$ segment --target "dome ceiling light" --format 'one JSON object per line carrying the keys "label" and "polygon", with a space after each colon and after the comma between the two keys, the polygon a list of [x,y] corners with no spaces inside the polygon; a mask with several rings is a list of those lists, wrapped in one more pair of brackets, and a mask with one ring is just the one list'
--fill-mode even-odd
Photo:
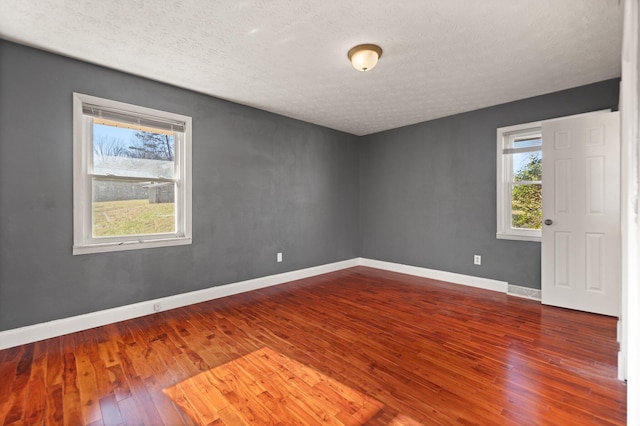
{"label": "dome ceiling light", "polygon": [[382,50],[379,46],[372,44],[361,44],[350,49],[348,53],[348,57],[356,70],[363,72],[369,71],[375,67],[382,54]]}

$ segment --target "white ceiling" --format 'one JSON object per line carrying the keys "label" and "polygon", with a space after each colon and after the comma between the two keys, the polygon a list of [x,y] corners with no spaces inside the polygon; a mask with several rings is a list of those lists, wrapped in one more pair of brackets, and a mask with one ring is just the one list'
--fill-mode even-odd
{"label": "white ceiling", "polygon": [[[0,38],[32,46],[346,132],[363,135],[620,76],[622,7],[617,0],[192,0],[0,0]],[[352,69],[346,55],[352,46],[363,43],[378,43],[384,50],[376,69],[363,74]]]}

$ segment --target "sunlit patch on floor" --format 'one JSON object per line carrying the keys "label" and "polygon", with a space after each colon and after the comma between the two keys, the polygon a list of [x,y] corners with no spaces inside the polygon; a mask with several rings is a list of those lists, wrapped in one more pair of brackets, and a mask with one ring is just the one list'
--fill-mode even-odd
{"label": "sunlit patch on floor", "polygon": [[[327,424],[360,425],[368,421],[385,407],[382,403],[311,368],[265,347],[242,357],[194,376],[164,390],[168,396],[199,424],[309,424]],[[394,420],[396,425],[418,424],[399,414]]]}

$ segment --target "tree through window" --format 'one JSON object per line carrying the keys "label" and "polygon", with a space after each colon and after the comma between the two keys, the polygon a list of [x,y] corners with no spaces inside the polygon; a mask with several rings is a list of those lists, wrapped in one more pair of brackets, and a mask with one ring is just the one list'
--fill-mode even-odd
{"label": "tree through window", "polygon": [[542,141],[541,128],[538,123],[530,124],[498,129],[498,173],[497,186],[498,238],[539,240],[541,236],[542,220]]}

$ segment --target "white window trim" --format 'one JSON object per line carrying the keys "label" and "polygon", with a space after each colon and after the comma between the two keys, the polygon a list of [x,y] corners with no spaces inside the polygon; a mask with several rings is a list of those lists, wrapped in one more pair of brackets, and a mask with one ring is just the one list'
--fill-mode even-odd
{"label": "white window trim", "polygon": [[[182,245],[192,244],[192,161],[191,136],[192,118],[187,116],[162,111],[77,93],[73,93],[73,200],[74,239],[73,250],[74,255]],[[92,189],[89,168],[92,157],[92,149],[86,141],[91,139],[91,126],[86,126],[82,109],[83,103],[88,103],[121,110],[136,114],[156,117],[185,122],[184,139],[176,147],[175,155],[180,178],[179,178],[176,202],[176,232],[168,234],[155,234],[140,236],[129,236],[98,240],[91,237],[91,211]]]}
{"label": "white window trim", "polygon": [[496,162],[497,168],[497,181],[496,185],[497,203],[497,227],[496,238],[503,239],[541,242],[542,234],[541,230],[518,229],[511,227],[511,188],[509,184],[510,180],[511,166],[511,158],[504,155],[503,150],[505,146],[505,140],[514,134],[521,134],[529,131],[534,132],[541,133],[542,127],[542,122],[532,122],[497,129],[497,158]]}
{"label": "white window trim", "polygon": [[544,123],[571,118],[584,117],[608,112],[612,109],[604,109],[590,112],[571,115],[570,116],[558,117],[545,120],[504,127],[497,129],[497,159],[496,164],[497,172],[496,176],[497,180],[496,190],[497,200],[497,226],[496,239],[503,239],[541,242],[542,238],[542,230],[537,230],[515,229],[511,227],[511,208],[506,206],[507,200],[511,200],[510,188],[508,184],[508,173],[510,173],[510,168],[506,166],[503,157],[504,138],[514,133],[537,130],[542,131],[542,127]]}

